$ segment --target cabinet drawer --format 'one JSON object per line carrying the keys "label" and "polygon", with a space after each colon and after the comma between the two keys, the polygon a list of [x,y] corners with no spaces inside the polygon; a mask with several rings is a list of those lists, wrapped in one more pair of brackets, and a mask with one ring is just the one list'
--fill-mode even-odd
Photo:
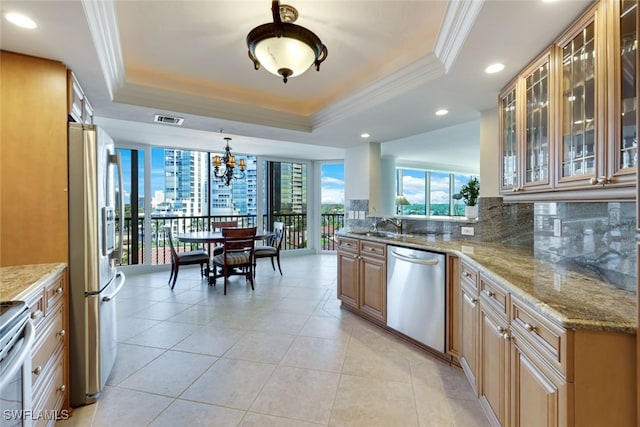
{"label": "cabinet drawer", "polygon": [[35,384],[39,379],[45,375],[52,355],[58,346],[64,343],[66,336],[66,332],[64,329],[64,305],[58,305],[55,312],[50,313],[47,317],[45,322],[42,327],[42,331],[38,335],[37,340],[34,346],[32,356],[32,384]]}
{"label": "cabinet drawer", "polygon": [[30,317],[35,328],[39,330],[44,319],[45,309],[45,303],[44,292],[42,288],[40,288],[35,292],[31,293],[26,299],[27,306],[29,307]]}
{"label": "cabinet drawer", "polygon": [[386,257],[386,245],[384,244],[367,241],[360,241],[359,250],[360,248],[360,254],[366,256],[372,256],[382,258]]}
{"label": "cabinet drawer", "polygon": [[511,322],[512,328],[519,331],[521,336],[539,352],[542,357],[562,374],[567,376],[567,331],[561,327],[544,318],[527,307],[520,301],[514,298],[511,303],[512,307],[511,309],[513,318]]}
{"label": "cabinet drawer", "polygon": [[358,240],[349,238],[340,237],[338,249],[342,251],[346,251],[358,253]]}
{"label": "cabinet drawer", "polygon": [[48,310],[50,309],[60,301],[67,292],[66,286],[66,282],[64,274],[63,274],[58,277],[51,283],[45,287],[45,298],[46,304],[45,309],[45,315],[49,315]]}
{"label": "cabinet drawer", "polygon": [[38,417],[33,423],[34,426],[54,426],[56,416],[64,419],[69,413],[61,410],[67,391],[67,386],[64,382],[65,363],[64,354],[64,349],[61,347],[52,359],[52,363],[46,375],[43,379],[41,387],[35,388],[33,394],[34,398],[33,402],[34,414]]}
{"label": "cabinet drawer", "polygon": [[480,274],[480,294],[484,301],[488,302],[493,309],[497,311],[505,319],[507,319],[509,304],[509,293],[500,286],[496,284],[482,274]]}
{"label": "cabinet drawer", "polygon": [[477,280],[478,270],[474,268],[468,264],[463,261],[461,262],[460,273],[461,281],[473,287],[477,291],[478,290],[477,285]]}

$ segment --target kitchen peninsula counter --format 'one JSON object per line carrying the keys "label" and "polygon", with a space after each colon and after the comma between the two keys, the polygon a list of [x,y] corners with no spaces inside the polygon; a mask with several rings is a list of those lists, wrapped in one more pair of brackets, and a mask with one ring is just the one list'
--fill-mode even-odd
{"label": "kitchen peninsula counter", "polygon": [[33,290],[43,286],[62,273],[67,266],[65,263],[45,263],[43,264],[35,264],[15,266],[0,267],[0,301],[21,300],[26,295],[32,292]]}
{"label": "kitchen peninsula counter", "polygon": [[340,231],[336,235],[370,240],[420,249],[453,254],[472,264],[524,301],[535,311],[569,329],[580,329],[635,334],[637,329],[636,297],[635,293],[620,289],[595,277],[588,276],[572,270],[562,265],[537,258],[531,248],[462,240],[463,239],[449,240],[438,235],[391,235],[387,237],[369,236],[360,232]]}

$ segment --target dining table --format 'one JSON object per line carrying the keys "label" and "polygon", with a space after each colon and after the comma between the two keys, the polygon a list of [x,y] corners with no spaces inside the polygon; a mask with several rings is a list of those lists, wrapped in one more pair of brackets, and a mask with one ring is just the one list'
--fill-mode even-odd
{"label": "dining table", "polygon": [[[222,243],[224,242],[224,237],[221,231],[209,231],[205,230],[203,231],[199,231],[179,233],[175,233],[175,238],[179,241],[186,243],[194,243],[207,244],[209,247],[209,252],[211,255],[210,246],[211,244]],[[257,231],[254,240],[259,241],[264,240],[274,235],[274,232],[264,231]],[[213,276],[211,274],[212,270],[210,264],[206,268],[206,273],[209,278],[209,282],[213,281]]]}

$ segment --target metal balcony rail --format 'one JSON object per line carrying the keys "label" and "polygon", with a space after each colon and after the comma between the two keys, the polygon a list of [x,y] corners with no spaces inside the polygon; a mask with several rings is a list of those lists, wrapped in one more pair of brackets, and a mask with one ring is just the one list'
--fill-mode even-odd
{"label": "metal balcony rail", "polygon": [[[240,227],[256,226],[256,215],[231,215],[227,216],[154,216],[151,219],[151,265],[171,264],[170,250],[165,238],[164,227],[171,224],[173,228],[174,234],[179,233],[210,230],[211,222],[216,221],[237,221]],[[285,239],[282,244],[282,251],[307,248],[307,214],[275,214],[270,216],[264,215],[262,224],[269,224],[275,221],[285,222]],[[146,242],[142,216],[138,221],[137,232],[132,228],[132,217],[124,217],[123,252],[120,265],[128,265],[145,264],[145,246]],[[334,251],[337,247],[334,241],[334,232],[344,226],[344,214],[321,214],[321,250]],[[197,245],[174,240],[174,244],[178,252],[182,252],[195,249]],[[121,226],[118,221],[117,226]]]}

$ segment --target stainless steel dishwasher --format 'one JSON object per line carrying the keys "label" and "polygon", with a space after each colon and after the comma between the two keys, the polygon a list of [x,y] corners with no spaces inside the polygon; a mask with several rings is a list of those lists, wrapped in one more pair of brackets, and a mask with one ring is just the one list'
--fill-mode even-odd
{"label": "stainless steel dishwasher", "polygon": [[387,255],[387,325],[392,328],[440,352],[445,353],[445,254],[389,245]]}

